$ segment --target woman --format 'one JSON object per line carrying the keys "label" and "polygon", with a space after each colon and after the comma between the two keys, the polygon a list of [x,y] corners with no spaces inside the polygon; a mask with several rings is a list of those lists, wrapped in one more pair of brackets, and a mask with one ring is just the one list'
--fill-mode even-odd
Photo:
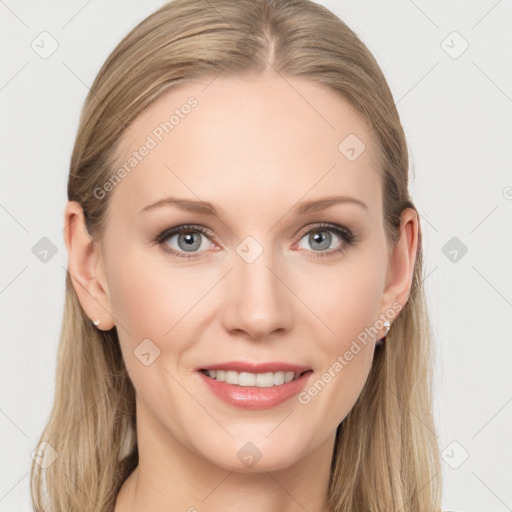
{"label": "woman", "polygon": [[371,53],[342,21],[325,8],[307,0],[173,0],[140,23],[117,46],[102,67],[85,102],[71,162],[64,236],[69,255],[65,311],[60,343],[55,403],[41,439],[44,454],[32,466],[32,496],[36,510],[101,511],[219,510],[398,511],[440,511],[441,471],[431,407],[431,362],[429,326],[424,297],[420,219],[408,191],[408,159],[405,136],[387,82]]}

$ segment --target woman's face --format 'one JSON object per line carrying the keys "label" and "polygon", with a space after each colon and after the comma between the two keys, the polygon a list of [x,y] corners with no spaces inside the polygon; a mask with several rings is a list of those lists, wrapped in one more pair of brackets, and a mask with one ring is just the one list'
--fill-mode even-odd
{"label": "woman's face", "polygon": [[[396,292],[388,288],[390,259],[385,241],[377,150],[367,128],[350,105],[322,86],[302,79],[255,77],[250,79],[220,78],[168,91],[135,120],[123,137],[116,174],[119,179],[95,191],[100,201],[104,191],[111,191],[106,229],[101,246],[109,310],[115,322],[126,366],[137,393],[138,443],[163,457],[167,447],[192,454],[229,470],[268,471],[287,467],[316,449],[331,447],[337,427],[357,401],[371,368],[375,342],[386,333],[381,321],[397,314]],[[199,370],[213,368],[229,370],[228,383],[214,380]],[[297,382],[280,384],[288,372],[306,372]],[[184,233],[172,233],[173,227],[190,225]],[[344,201],[321,203],[327,198],[340,198]],[[229,384],[233,377],[244,385]]]}

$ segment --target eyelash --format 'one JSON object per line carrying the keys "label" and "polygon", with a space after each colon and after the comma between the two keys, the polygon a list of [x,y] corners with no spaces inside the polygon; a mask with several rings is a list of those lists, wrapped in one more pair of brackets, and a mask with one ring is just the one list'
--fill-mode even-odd
{"label": "eyelash", "polygon": [[[325,223],[318,223],[305,232],[301,232],[300,240],[306,235],[312,232],[316,232],[329,231],[333,232],[342,238],[344,242],[340,248],[323,251],[313,251],[312,259],[323,258],[341,254],[351,246],[357,242],[358,238],[347,228],[333,224]],[[184,233],[200,233],[209,239],[210,237],[210,231],[205,227],[197,225],[184,225],[171,228],[166,230],[161,233],[155,238],[154,242],[162,246],[163,249],[174,257],[179,259],[190,260],[196,258],[199,253],[192,253],[189,255],[170,249],[168,244],[164,244],[168,239],[177,234]]]}

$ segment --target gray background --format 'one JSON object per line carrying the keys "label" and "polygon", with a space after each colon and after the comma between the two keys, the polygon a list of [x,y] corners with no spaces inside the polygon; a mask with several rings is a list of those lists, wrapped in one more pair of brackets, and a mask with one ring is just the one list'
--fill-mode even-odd
{"label": "gray background", "polygon": [[[512,510],[512,387],[511,382],[512,244],[511,240],[512,200],[512,75],[511,71],[512,7],[511,0],[461,1],[423,0],[365,1],[321,1],[344,20],[370,48],[383,69],[395,97],[409,143],[412,172],[411,191],[421,214],[426,254],[426,289],[436,341],[435,413],[443,459],[443,509],[495,512]],[[2,181],[0,200],[1,247],[0,294],[2,338],[0,416],[0,511],[30,511],[28,464],[52,405],[57,344],[62,318],[67,255],[62,235],[68,166],[82,103],[99,68],[115,45],[134,25],[162,5],[163,1],[28,1],[0,0],[2,71],[0,78]],[[44,236],[55,246],[56,254],[39,252]],[[49,56],[40,54],[51,49],[52,38],[59,47]]]}

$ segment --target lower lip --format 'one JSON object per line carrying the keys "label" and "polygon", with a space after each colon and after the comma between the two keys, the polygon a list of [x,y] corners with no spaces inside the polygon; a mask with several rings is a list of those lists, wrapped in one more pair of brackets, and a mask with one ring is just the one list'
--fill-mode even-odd
{"label": "lower lip", "polygon": [[201,372],[198,372],[211,391],[224,401],[232,405],[246,409],[257,410],[271,408],[277,406],[299,393],[304,387],[312,371],[308,371],[293,381],[280,385],[270,387],[242,386],[227,383],[213,379]]}

